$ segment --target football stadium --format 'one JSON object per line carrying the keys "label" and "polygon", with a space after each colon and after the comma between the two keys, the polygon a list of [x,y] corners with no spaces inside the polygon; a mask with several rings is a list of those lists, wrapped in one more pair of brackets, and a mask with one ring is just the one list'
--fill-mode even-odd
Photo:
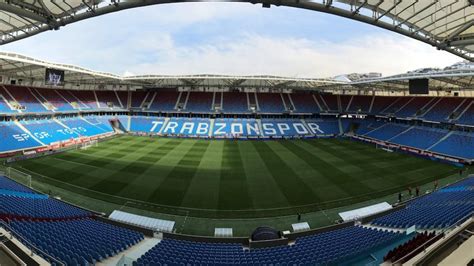
{"label": "football stadium", "polygon": [[[224,1],[218,5],[247,5],[266,12],[276,9],[303,11],[313,18],[324,15],[396,35],[458,58],[458,63],[440,68],[427,67],[386,76],[377,72],[345,74],[326,78],[317,76],[308,78],[260,74],[178,74],[144,73],[121,75],[93,70],[65,62],[58,63],[14,52],[0,50],[0,265],[474,265],[474,32],[474,2],[470,0],[444,1],[315,0],[311,1]],[[12,0],[0,2],[0,43],[10,48],[37,36],[53,36],[70,27],[98,17],[116,16],[123,20],[134,10],[190,1]],[[103,56],[113,64],[122,64],[120,59]],[[134,25],[134,31],[145,31],[146,25]],[[388,66],[404,62],[380,62]],[[99,42],[107,42],[106,38],[94,37]],[[145,65],[150,59],[141,58]]]}

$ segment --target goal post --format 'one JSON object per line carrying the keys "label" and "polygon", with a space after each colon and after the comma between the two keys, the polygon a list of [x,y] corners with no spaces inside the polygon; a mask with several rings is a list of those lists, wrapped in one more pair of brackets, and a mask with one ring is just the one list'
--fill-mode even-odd
{"label": "goal post", "polygon": [[386,151],[386,152],[390,152],[391,153],[395,151],[391,148],[387,146],[379,144],[376,144],[376,149],[380,149]]}
{"label": "goal post", "polygon": [[98,147],[98,140],[91,140],[83,142],[78,145],[78,148],[82,150],[86,150],[93,147]]}
{"label": "goal post", "polygon": [[17,169],[11,167],[7,167],[6,170],[6,176],[30,188],[32,188],[32,176]]}

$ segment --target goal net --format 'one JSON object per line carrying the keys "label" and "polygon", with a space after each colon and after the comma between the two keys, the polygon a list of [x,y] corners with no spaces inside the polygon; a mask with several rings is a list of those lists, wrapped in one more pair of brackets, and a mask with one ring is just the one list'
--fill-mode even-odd
{"label": "goal net", "polygon": [[98,147],[98,141],[96,140],[89,140],[91,141],[86,141],[79,144],[79,149],[84,150],[86,150],[93,147]]}
{"label": "goal net", "polygon": [[384,145],[376,144],[376,149],[380,149],[385,151],[388,152],[393,152],[395,151],[391,148]]}
{"label": "goal net", "polygon": [[28,174],[14,168],[10,167],[7,167],[5,172],[6,176],[22,184],[31,188],[32,188],[32,176]]}

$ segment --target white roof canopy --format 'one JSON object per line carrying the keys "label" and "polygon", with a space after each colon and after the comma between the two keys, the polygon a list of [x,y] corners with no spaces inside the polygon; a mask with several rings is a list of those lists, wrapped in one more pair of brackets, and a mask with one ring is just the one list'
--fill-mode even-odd
{"label": "white roof canopy", "polygon": [[269,76],[241,76],[205,74],[199,75],[155,75],[121,76],[105,72],[99,72],[72,65],[53,63],[13,53],[0,52],[0,69],[1,83],[9,85],[11,80],[16,80],[17,85],[48,87],[45,83],[45,77],[46,67],[65,71],[63,89],[126,90],[133,90],[147,88],[185,88],[240,89],[263,89],[322,90],[342,89],[353,90],[376,90],[407,91],[409,79],[425,78],[430,79],[430,90],[474,90],[474,68],[469,68],[438,70],[434,69],[419,73],[408,73],[385,77],[366,79],[355,81],[343,81],[332,78],[304,78]]}
{"label": "white roof canopy", "polygon": [[51,68],[65,71],[64,78],[65,83],[64,88],[69,89],[99,89],[120,90],[150,88],[172,88],[185,87],[194,88],[198,87],[205,88],[265,88],[269,89],[278,88],[312,89],[339,84],[344,84],[346,83],[332,79],[304,78],[299,78],[268,76],[242,76],[220,75],[202,74],[204,75],[161,75],[121,76],[104,72],[98,72],[72,65],[52,63],[13,53],[0,52],[0,75],[3,77],[2,82],[8,85],[8,79],[14,79],[18,85],[23,85],[43,87],[48,87],[44,83],[46,68]]}
{"label": "white roof canopy", "polygon": [[[393,0],[263,0],[245,1],[241,0],[224,0],[218,2],[240,2],[256,4],[262,4],[267,7],[272,5],[294,7],[328,13],[367,23],[408,36],[434,46],[438,49],[445,50],[471,61],[474,61],[474,0],[415,0],[411,1]],[[0,0],[0,43],[5,44],[49,30],[56,30],[65,25],[89,18],[131,8],[159,4],[186,2],[203,2],[196,0],[172,1],[164,0],[46,0]],[[210,2],[214,0],[203,0]]]}

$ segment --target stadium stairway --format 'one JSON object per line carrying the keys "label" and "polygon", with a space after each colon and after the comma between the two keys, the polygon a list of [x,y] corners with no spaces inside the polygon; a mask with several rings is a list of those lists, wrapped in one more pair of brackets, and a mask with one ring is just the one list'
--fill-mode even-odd
{"label": "stadium stairway", "polygon": [[125,109],[124,105],[117,92],[118,91],[114,91],[114,93],[116,97],[121,109]]}
{"label": "stadium stairway", "polygon": [[123,124],[124,128],[126,128],[127,131],[130,131],[131,122],[132,116],[128,116],[127,123],[127,124],[125,127]]}
{"label": "stadium stairway", "polygon": [[53,118],[53,121],[60,125],[66,129],[71,129],[66,125],[60,120],[56,118]]}
{"label": "stadium stairway", "polygon": [[54,91],[60,99],[61,99],[65,102],[62,104],[66,105],[70,105],[72,109],[71,111],[80,110],[80,106],[74,100],[74,104],[71,100],[71,98],[67,98],[57,90],[54,90]]}
{"label": "stadium stairway", "polygon": [[316,103],[318,107],[320,112],[324,111],[323,110],[322,106],[321,105],[316,96],[316,95],[313,94],[312,97],[313,99]]}
{"label": "stadium stairway", "polygon": [[55,112],[54,108],[51,110],[48,107],[48,105],[49,105],[53,106],[45,99],[44,98],[40,99],[41,96],[36,95],[38,94],[33,93],[32,89],[28,87],[27,89],[31,95],[32,95],[34,99],[36,99],[45,110],[50,110],[50,111]]}
{"label": "stadium stairway", "polygon": [[376,127],[369,131],[364,134],[363,135],[365,136],[371,133],[380,129],[381,129],[387,125],[389,124],[387,123],[385,123],[380,126]]}
{"label": "stadium stairway", "polygon": [[151,97],[150,102],[149,100],[150,104],[145,108],[148,110],[150,109],[154,102],[156,98],[157,94],[157,92],[154,92],[152,96]]}
{"label": "stadium stairway", "polygon": [[[142,109],[143,109],[145,104],[148,97],[151,92],[148,91],[141,102],[139,108]],[[152,104],[154,103],[150,103],[150,107]]]}
{"label": "stadium stairway", "polygon": [[166,117],[164,120],[164,122],[161,128],[158,133],[159,134],[161,134],[167,126],[171,119],[172,118]]}
{"label": "stadium stairway", "polygon": [[415,126],[410,126],[412,127],[408,127],[407,129],[396,135],[387,140],[389,142],[392,140],[397,138],[397,137],[402,135],[413,129]]}
{"label": "stadium stairway", "polygon": [[451,131],[443,137],[438,141],[431,146],[426,149],[427,150],[429,151],[430,150],[437,146],[437,145],[441,143],[451,136],[454,132],[455,131]]}
{"label": "stadium stairway", "polygon": [[[468,102],[467,98],[463,103],[458,106],[458,107],[454,112],[454,113],[458,111],[458,109],[461,109],[461,112],[451,120],[456,121],[462,118],[464,115],[470,108],[474,103],[474,101],[473,101],[469,103]],[[464,104],[466,104],[465,108],[464,105]]]}
{"label": "stadium stairway", "polygon": [[443,100],[443,98],[438,98],[440,99],[432,98],[435,100],[433,104],[424,110],[423,113],[418,116],[419,117],[423,118],[424,117]]}
{"label": "stadium stairway", "polygon": [[142,241],[131,247],[115,255],[95,264],[97,266],[102,266],[115,265],[119,266],[132,265],[133,261],[137,260],[161,241],[162,237],[145,237]]}
{"label": "stadium stairway", "polygon": [[[299,120],[301,121],[301,122],[306,128],[310,128],[306,122],[306,120],[304,119]],[[315,136],[311,131],[310,134],[307,136],[311,137],[314,137]]]}
{"label": "stadium stairway", "polygon": [[[342,120],[340,119],[338,119],[339,134],[340,135],[344,134],[344,128],[343,130]],[[352,98],[351,99],[352,101]]]}
{"label": "stadium stairway", "polygon": [[93,94],[95,100],[95,104],[96,104],[98,109],[99,109],[101,108],[98,97],[97,98],[97,94],[95,90],[94,89]]}
{"label": "stadium stairway", "polygon": [[212,132],[214,132],[214,126],[215,120],[213,117],[211,120],[210,118],[209,132],[208,136],[210,137],[212,136]]}
{"label": "stadium stairway", "polygon": [[43,146],[47,145],[46,144],[42,142],[37,138],[23,125],[18,121],[17,120],[13,122],[23,131],[27,134],[31,136],[34,140]]}

